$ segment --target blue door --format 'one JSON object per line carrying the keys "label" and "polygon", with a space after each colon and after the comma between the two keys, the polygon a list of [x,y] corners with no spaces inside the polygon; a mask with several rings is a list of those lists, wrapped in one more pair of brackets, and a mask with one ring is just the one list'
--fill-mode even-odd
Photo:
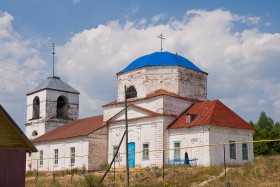
{"label": "blue door", "polygon": [[135,144],[134,142],[130,142],[129,144],[128,142],[128,156],[129,168],[135,168]]}

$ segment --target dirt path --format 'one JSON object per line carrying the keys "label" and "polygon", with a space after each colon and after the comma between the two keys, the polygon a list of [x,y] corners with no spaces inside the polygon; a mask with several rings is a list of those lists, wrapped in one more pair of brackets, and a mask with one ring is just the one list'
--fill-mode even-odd
{"label": "dirt path", "polygon": [[[213,176],[209,178],[209,179],[204,181],[200,183],[195,183],[197,184],[192,185],[192,187],[201,187],[206,185],[210,183],[211,181],[216,180],[216,179],[221,177],[224,176],[225,172],[223,169],[223,173],[222,171],[218,176]],[[226,172],[228,172],[230,169],[231,168],[226,168]]]}

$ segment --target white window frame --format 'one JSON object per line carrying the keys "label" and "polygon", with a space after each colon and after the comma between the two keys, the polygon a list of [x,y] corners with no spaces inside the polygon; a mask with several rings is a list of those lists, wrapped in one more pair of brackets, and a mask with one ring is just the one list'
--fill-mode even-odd
{"label": "white window frame", "polygon": [[230,159],[232,159],[236,160],[236,146],[235,142],[237,141],[229,140],[229,144],[230,142],[229,147],[229,153]]}
{"label": "white window frame", "polygon": [[[181,146],[181,141],[174,141],[173,145],[174,147],[174,160],[181,159],[181,148],[180,150]],[[179,144],[179,147],[176,147],[176,144]]]}
{"label": "white window frame", "polygon": [[70,147],[70,164],[73,165],[75,164],[75,147]]}
{"label": "white window frame", "polygon": [[248,160],[248,144],[246,143],[242,143],[242,159],[244,160]]}
{"label": "white window frame", "polygon": [[40,150],[39,153],[39,159],[40,157],[39,161],[39,165],[42,166],[43,166],[43,150]]}
{"label": "white window frame", "polygon": [[58,149],[54,149],[54,165],[58,165],[58,153],[59,155]]}
{"label": "white window frame", "polygon": [[[149,160],[149,151],[150,149],[149,142],[143,142],[142,145],[142,159],[143,161],[148,160]],[[145,149],[144,145],[148,145],[147,146]]]}
{"label": "white window frame", "polygon": [[[115,158],[115,162],[117,162],[121,161],[120,154],[120,153],[119,151]],[[118,148],[118,145],[113,145],[113,157]]]}

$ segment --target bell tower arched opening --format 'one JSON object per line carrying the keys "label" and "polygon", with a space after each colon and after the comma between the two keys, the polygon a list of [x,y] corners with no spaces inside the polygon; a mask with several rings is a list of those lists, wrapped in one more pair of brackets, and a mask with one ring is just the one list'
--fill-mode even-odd
{"label": "bell tower arched opening", "polygon": [[34,119],[38,119],[40,115],[40,100],[38,96],[36,96],[33,100],[33,114],[32,118]]}
{"label": "bell tower arched opening", "polygon": [[57,100],[57,118],[68,118],[68,100],[67,98],[63,96],[59,96]]}

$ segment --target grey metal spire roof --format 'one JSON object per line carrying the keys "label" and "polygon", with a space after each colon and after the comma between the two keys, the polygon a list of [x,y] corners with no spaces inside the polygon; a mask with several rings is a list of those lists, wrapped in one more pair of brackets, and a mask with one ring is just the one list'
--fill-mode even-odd
{"label": "grey metal spire roof", "polygon": [[67,92],[69,92],[79,94],[79,92],[60,79],[60,78],[56,76],[51,76],[53,77],[50,77],[41,84],[34,89],[35,90],[30,91],[27,95],[29,95],[36,92],[47,89],[56,90]]}

